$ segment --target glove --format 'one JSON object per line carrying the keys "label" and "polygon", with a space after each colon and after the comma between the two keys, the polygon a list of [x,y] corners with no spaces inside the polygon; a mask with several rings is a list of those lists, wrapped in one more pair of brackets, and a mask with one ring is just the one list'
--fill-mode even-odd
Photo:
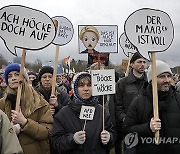
{"label": "glove", "polygon": [[109,142],[110,138],[110,133],[107,131],[105,130],[101,132],[101,140],[103,144],[107,144]]}
{"label": "glove", "polygon": [[78,144],[83,144],[85,142],[86,138],[86,136],[85,131],[79,131],[75,133],[73,137],[74,141]]}
{"label": "glove", "polygon": [[17,136],[20,132],[21,128],[19,124],[15,124],[14,126],[16,134]]}

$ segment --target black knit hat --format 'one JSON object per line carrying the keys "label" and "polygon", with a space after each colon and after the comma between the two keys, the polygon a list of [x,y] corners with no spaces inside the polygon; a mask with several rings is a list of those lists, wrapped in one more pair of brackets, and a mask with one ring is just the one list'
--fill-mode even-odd
{"label": "black knit hat", "polygon": [[29,73],[28,71],[28,76],[30,75],[34,75],[37,79],[38,78],[37,74],[35,72],[31,71]]}
{"label": "black knit hat", "polygon": [[144,58],[137,52],[135,53],[134,53],[130,61],[130,63],[132,63],[136,61],[137,59],[142,58]]}
{"label": "black knit hat", "polygon": [[39,72],[39,82],[41,79],[42,75],[46,73],[50,73],[53,74],[53,68],[50,66],[43,66]]}

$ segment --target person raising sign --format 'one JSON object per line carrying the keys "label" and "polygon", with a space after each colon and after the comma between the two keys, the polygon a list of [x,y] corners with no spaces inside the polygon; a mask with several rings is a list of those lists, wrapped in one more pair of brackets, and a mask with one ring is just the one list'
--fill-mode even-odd
{"label": "person raising sign", "polygon": [[[114,130],[112,126],[109,113],[105,109],[105,130],[103,130],[102,123],[102,106],[98,104],[98,100],[96,96],[92,96],[91,77],[90,73],[85,72],[81,72],[74,76],[72,86],[74,92],[74,96],[73,101],[71,101],[55,115],[51,139],[52,146],[57,153],[66,154],[105,154],[111,148],[114,143]],[[96,108],[95,109],[94,115],[92,120],[85,120],[79,118],[82,106],[88,107],[88,106]]]}
{"label": "person raising sign", "polygon": [[46,154],[50,152],[49,140],[49,136],[51,131],[53,120],[53,118],[50,111],[49,105],[33,88],[33,87],[28,84],[28,76],[26,70],[24,70],[23,78],[22,78],[20,82],[22,82],[22,91],[20,101],[20,112],[15,111],[17,94],[19,82],[20,70],[20,65],[15,63],[13,63],[8,65],[5,69],[4,77],[7,85],[6,93],[5,93],[3,98],[1,99],[0,100],[0,109],[5,112],[10,120],[14,125],[15,126],[19,141],[22,147],[24,154]]}
{"label": "person raising sign", "polygon": [[[135,98],[128,109],[126,117],[124,121],[123,130],[125,134],[132,133],[136,132],[140,140],[131,146],[136,146],[136,153],[139,154],[176,154],[180,153],[180,148],[179,144],[180,138],[180,93],[176,92],[175,88],[171,84],[172,72],[168,64],[162,61],[158,60],[157,59],[156,63],[157,85],[158,97],[159,118],[155,119],[153,116],[153,107],[152,76],[153,72],[151,64],[148,70],[147,75],[148,83],[144,85],[142,93]],[[154,133],[158,130],[160,134],[159,143],[157,146],[155,143]]]}

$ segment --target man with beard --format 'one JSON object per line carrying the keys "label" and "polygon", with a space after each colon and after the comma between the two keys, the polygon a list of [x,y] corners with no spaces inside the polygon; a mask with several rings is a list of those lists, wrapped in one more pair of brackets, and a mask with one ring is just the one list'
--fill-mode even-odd
{"label": "man with beard", "polygon": [[122,127],[124,120],[126,116],[127,111],[134,98],[139,95],[144,84],[147,80],[146,73],[145,74],[146,62],[145,60],[137,51],[132,57],[130,61],[131,70],[128,76],[123,78],[117,82],[116,87],[116,91],[115,98],[113,99],[115,102],[115,115],[116,123],[119,135],[119,138],[117,142],[117,146],[116,147],[118,148],[116,153],[120,154],[121,143],[120,145],[122,138]]}
{"label": "man with beard", "polygon": [[[175,154],[180,153],[180,145],[179,147],[180,139],[180,93],[176,92],[171,85],[171,81],[172,73],[170,67],[165,63],[161,61],[156,61],[157,73],[157,83],[158,97],[159,115],[159,119],[155,119],[153,116],[153,107],[152,84],[152,66],[149,67],[147,75],[149,84],[144,85],[143,92],[136,98],[133,101],[129,108],[124,122],[123,129],[125,133],[132,133],[136,132],[139,138],[139,141],[136,147],[136,153],[141,154],[165,154],[163,153],[170,154]],[[156,131],[160,131],[160,136],[159,145],[155,145],[154,134]],[[148,142],[143,139],[148,138]]]}

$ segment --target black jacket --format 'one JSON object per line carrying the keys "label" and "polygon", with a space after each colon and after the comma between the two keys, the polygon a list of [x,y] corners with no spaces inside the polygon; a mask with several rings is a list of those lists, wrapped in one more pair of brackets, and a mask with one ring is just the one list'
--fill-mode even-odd
{"label": "black jacket", "polygon": [[145,73],[142,77],[142,78],[139,79],[134,76],[131,70],[128,76],[121,79],[117,82],[116,86],[115,103],[115,116],[117,123],[119,126],[120,128],[123,123],[123,120],[125,117],[128,109],[134,98],[138,96],[141,93],[143,85],[147,82],[147,78]]}
{"label": "black jacket", "polygon": [[[57,93],[57,99],[58,105],[55,109],[55,115],[62,107],[67,105],[70,99],[69,95],[67,94],[68,93],[62,90],[58,87],[56,87]],[[35,89],[37,90],[37,91],[41,93],[44,97],[44,98],[48,103],[51,95],[51,90],[46,90],[41,87],[39,87]]]}
{"label": "black jacket", "polygon": [[110,116],[106,110],[105,111],[105,130],[109,131],[111,138],[110,136],[110,141],[107,145],[103,145],[101,141],[100,135],[102,130],[102,106],[97,103],[91,104],[95,107],[95,111],[93,120],[89,121],[87,121],[85,129],[86,135],[86,140],[84,144],[80,145],[75,143],[74,139],[73,141],[73,136],[75,132],[82,130],[84,125],[85,120],[83,120],[79,119],[79,116],[82,104],[75,103],[74,101],[71,101],[67,106],[61,109],[55,117],[53,127],[51,141],[53,148],[57,151],[62,154],[106,154],[106,150],[110,149],[114,143],[114,133],[111,122],[110,117]]}
{"label": "black jacket", "polygon": [[[134,100],[130,106],[127,113],[124,123],[123,128],[123,132],[124,130],[125,134],[137,132],[139,139],[137,146],[136,145],[137,154],[171,154],[175,154],[180,153],[180,145],[179,147],[180,139],[180,93],[174,92],[176,91],[171,88],[169,92],[158,92],[159,117],[161,121],[161,126],[160,135],[161,139],[164,139],[164,141],[161,141],[159,145],[155,145],[154,142],[149,142],[154,139],[154,132],[153,134],[150,128],[150,121],[153,116],[152,89],[150,85],[144,89],[144,90],[142,94],[141,94],[136,98]],[[173,137],[178,139],[178,141],[173,143],[174,142],[168,143],[169,139],[173,139]],[[142,142],[145,137],[147,142]]]}

